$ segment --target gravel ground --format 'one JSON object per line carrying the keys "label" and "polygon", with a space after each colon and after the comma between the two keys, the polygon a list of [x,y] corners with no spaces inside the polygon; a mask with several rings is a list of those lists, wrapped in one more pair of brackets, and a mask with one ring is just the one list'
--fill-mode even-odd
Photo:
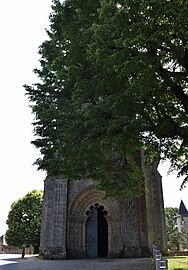
{"label": "gravel ground", "polygon": [[151,259],[147,258],[129,259],[102,259],[104,258],[96,259],[70,260],[53,261],[41,260],[33,256],[26,256],[25,259],[21,259],[19,255],[7,255],[9,254],[4,255],[0,254],[0,270],[151,270]]}

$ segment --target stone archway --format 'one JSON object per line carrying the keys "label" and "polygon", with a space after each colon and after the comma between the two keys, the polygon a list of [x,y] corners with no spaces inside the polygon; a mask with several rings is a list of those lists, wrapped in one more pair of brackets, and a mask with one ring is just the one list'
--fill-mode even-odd
{"label": "stone archway", "polygon": [[[89,257],[86,244],[87,232],[86,228],[89,216],[89,212],[91,212],[91,206],[100,208],[99,213],[100,217],[98,222],[103,224],[99,226],[100,230],[98,231],[98,235],[99,241],[97,245],[97,252],[94,257],[106,257],[113,256],[110,254],[114,254],[115,246],[119,240],[115,242],[112,240],[112,236],[118,233],[118,229],[120,226],[120,220],[121,216],[120,213],[120,209],[117,200],[110,198],[104,198],[104,192],[96,190],[94,186],[90,186],[82,190],[75,198],[72,203],[69,207],[68,214],[68,229],[67,242],[68,258],[84,258]],[[103,231],[102,233],[101,229],[106,226],[105,232],[106,238],[102,237]],[[103,248],[105,251],[103,254]],[[101,241],[99,240],[104,239]],[[109,240],[103,240],[108,239]]]}
{"label": "stone archway", "polygon": [[86,230],[85,235],[86,235],[85,240],[85,246],[86,256],[87,258],[106,257],[108,256],[108,225],[107,221],[105,217],[108,213],[107,212],[102,205],[97,204],[96,202],[95,205],[90,206],[90,210],[86,212],[87,218],[85,230]]}

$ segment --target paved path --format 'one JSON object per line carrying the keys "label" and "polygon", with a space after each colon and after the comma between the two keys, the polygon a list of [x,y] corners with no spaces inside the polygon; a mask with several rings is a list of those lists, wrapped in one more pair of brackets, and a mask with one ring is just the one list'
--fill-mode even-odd
{"label": "paved path", "polygon": [[0,254],[0,270],[151,270],[151,259],[146,258],[130,259],[94,259],[72,260],[54,261],[40,260],[33,256],[28,256],[24,259],[20,259],[20,255],[7,255],[9,254],[4,255]]}

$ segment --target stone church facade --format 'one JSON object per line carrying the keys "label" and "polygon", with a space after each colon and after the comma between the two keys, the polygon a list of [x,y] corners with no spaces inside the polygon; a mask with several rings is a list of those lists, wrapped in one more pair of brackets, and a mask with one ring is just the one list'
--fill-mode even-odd
{"label": "stone church facade", "polygon": [[52,177],[47,177],[45,181],[42,217],[40,252],[45,259],[57,259],[90,258],[102,257],[115,258],[138,257],[144,257],[150,255],[153,244],[157,245],[164,252],[166,248],[163,199],[161,181],[161,177],[157,170],[157,166],[147,167],[142,160],[142,171],[144,171],[146,191],[141,197],[137,198],[122,199],[118,198],[105,198],[104,193],[96,189],[94,181],[90,180],[68,180]]}

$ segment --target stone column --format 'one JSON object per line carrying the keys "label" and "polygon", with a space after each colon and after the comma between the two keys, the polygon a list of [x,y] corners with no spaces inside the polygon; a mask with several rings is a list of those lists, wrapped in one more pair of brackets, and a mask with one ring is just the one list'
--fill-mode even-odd
{"label": "stone column", "polygon": [[42,213],[41,237],[40,248],[40,252],[42,256],[43,254],[44,259],[66,259],[67,253],[66,249],[67,229],[67,189],[68,181],[60,178],[52,177],[47,177],[45,181],[44,188],[44,193]]}

